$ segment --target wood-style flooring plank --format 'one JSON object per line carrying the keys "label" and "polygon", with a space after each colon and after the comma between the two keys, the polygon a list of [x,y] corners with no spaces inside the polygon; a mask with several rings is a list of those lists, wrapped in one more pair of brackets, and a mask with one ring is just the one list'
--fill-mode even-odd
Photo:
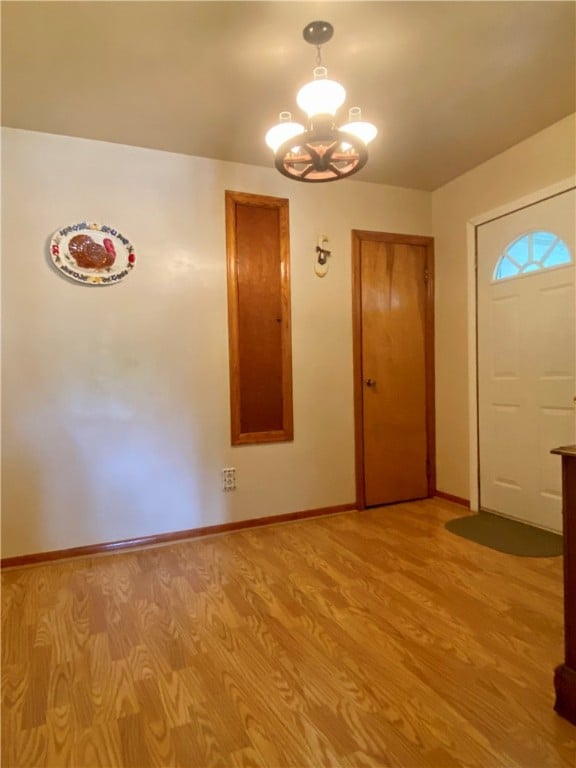
{"label": "wood-style flooring plank", "polygon": [[448,501],[435,499],[239,531],[155,548],[7,570],[2,573],[2,767],[155,768],[249,768],[576,768],[576,728],[554,713],[553,669],[563,659],[562,558],[514,558],[474,544],[447,532],[443,523],[466,512]]}

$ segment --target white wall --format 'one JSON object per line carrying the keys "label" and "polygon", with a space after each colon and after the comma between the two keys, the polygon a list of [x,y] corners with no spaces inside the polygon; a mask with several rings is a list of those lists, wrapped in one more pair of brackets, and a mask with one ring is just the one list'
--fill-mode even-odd
{"label": "white wall", "polygon": [[562,181],[576,173],[576,122],[573,114],[433,192],[432,198],[436,261],[436,325],[435,330],[436,362],[437,486],[442,491],[467,499],[471,498],[469,461],[468,341],[467,337],[468,305],[467,222],[493,209]]}
{"label": "white wall", "polygon": [[[2,555],[8,557],[354,502],[350,230],[354,228],[431,235],[430,193],[354,182],[318,185],[296,184],[267,169],[59,136],[8,129],[3,130],[3,464]],[[294,443],[230,448],[224,189],[287,197],[290,201],[293,365],[295,436]],[[50,264],[47,245],[54,230],[86,219],[114,225],[134,243],[137,255],[136,268],[122,284],[91,288],[64,279]],[[327,233],[333,255],[328,276],[319,280],[311,270],[314,248],[319,234]],[[225,494],[220,490],[220,469],[237,467],[238,491]]]}

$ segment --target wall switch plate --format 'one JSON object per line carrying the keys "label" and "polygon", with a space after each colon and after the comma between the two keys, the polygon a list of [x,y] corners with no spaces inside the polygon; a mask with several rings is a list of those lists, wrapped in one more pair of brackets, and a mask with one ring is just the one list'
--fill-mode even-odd
{"label": "wall switch plate", "polygon": [[231,491],[236,489],[236,468],[223,468],[222,471],[222,486],[224,491]]}

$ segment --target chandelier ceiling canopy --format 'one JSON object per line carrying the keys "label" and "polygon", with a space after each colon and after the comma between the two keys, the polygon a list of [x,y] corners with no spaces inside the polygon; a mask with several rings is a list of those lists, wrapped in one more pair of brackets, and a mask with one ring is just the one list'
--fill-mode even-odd
{"label": "chandelier ceiling canopy", "polygon": [[294,180],[306,182],[324,182],[337,180],[354,174],[366,164],[368,157],[366,146],[377,134],[377,129],[373,124],[363,121],[359,107],[354,107],[349,110],[348,122],[339,128],[335,121],[336,112],[345,101],[346,93],[342,84],[328,78],[327,70],[322,64],[320,47],[333,37],[333,26],[324,21],[313,21],[303,29],[303,38],[317,49],[316,66],[313,72],[313,79],[299,90],[296,101],[301,110],[308,116],[306,127],[300,123],[293,120],[290,112],[280,112],[279,122],[266,133],[265,142],[274,152],[276,168],[284,175]]}

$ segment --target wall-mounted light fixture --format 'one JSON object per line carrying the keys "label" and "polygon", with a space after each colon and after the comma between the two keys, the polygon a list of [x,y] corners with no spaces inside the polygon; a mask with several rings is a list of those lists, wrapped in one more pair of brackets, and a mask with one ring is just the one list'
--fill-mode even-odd
{"label": "wall-mounted light fixture", "polygon": [[330,250],[327,250],[325,246],[328,244],[328,239],[326,235],[320,235],[318,239],[318,243],[315,250],[314,270],[317,276],[324,277],[328,271],[328,258],[332,255]]}
{"label": "wall-mounted light fixture", "polygon": [[284,175],[295,180],[307,182],[323,182],[341,179],[356,173],[366,164],[368,157],[366,146],[377,134],[376,126],[362,120],[360,107],[354,107],[349,110],[349,121],[339,128],[335,122],[336,112],[347,96],[341,83],[328,79],[326,68],[321,65],[321,46],[332,38],[334,29],[330,23],[323,21],[315,21],[308,24],[303,31],[304,40],[317,48],[316,66],[313,80],[302,87],[297,95],[298,106],[307,114],[308,120],[306,129],[302,124],[292,121],[291,112],[281,112],[279,123],[267,132],[265,141],[275,154],[275,167]]}

